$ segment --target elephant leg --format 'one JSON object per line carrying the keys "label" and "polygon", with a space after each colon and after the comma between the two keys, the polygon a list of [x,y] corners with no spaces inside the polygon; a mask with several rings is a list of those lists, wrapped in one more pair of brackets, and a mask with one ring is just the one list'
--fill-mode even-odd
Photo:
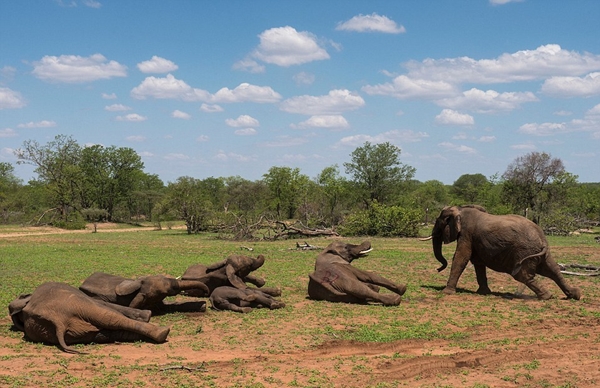
{"label": "elephant leg", "polygon": [[285,307],[284,303],[274,299],[269,295],[260,291],[252,291],[255,296],[254,304],[258,304],[264,306],[265,306],[271,309],[276,309]]}
{"label": "elephant leg", "polygon": [[456,292],[456,288],[458,281],[464,270],[466,266],[469,261],[469,257],[465,257],[465,255],[460,255],[456,251],[451,266],[451,272],[446,286],[443,291],[444,294],[453,294]]}
{"label": "elephant leg", "polygon": [[380,291],[380,287],[374,284],[370,283],[367,283],[365,284],[375,292],[379,292]]}
{"label": "elephant leg", "polygon": [[[406,285],[397,284],[375,273],[371,272],[363,271],[350,265],[346,265],[350,271],[360,282],[378,286],[382,286],[395,293],[401,296],[406,292]],[[371,286],[369,286],[370,291],[377,293],[378,289],[377,290]]]}
{"label": "elephant leg", "polygon": [[536,272],[536,260],[530,260],[532,259],[522,262],[520,268],[513,272],[514,279],[523,283],[535,293],[539,299],[546,300],[552,298],[552,294],[535,278]]}
{"label": "elephant leg", "polygon": [[401,300],[401,296],[397,294],[380,294],[374,291],[365,283],[354,277],[350,278],[347,274],[343,279],[339,279],[334,282],[333,285],[336,289],[360,300],[369,300],[381,303],[385,306],[396,306],[400,304]]}
{"label": "elephant leg", "polygon": [[96,301],[100,304],[118,312],[129,318],[139,321],[145,322],[149,322],[152,314],[150,310],[142,310],[125,306],[110,303],[102,301]]}
{"label": "elephant leg", "polygon": [[248,289],[262,292],[269,295],[274,297],[278,297],[281,296],[281,289],[276,287],[262,287],[258,289],[256,288],[248,287]]}
{"label": "elephant leg", "polygon": [[580,300],[581,296],[581,290],[576,287],[572,287],[567,284],[565,279],[561,273],[560,269],[554,260],[546,258],[546,261],[542,262],[537,269],[537,273],[543,276],[545,276],[553,280],[561,289],[569,300],[570,299]]}
{"label": "elephant leg", "polygon": [[486,266],[483,264],[474,264],[475,272],[476,272],[476,276],[479,287],[477,291],[478,294],[485,295],[491,294],[491,291],[488,285],[487,275],[486,270]]}

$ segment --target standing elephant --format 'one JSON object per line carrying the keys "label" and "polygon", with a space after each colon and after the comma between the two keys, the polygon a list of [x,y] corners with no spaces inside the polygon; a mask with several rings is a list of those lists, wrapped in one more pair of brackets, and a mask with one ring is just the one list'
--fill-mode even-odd
{"label": "standing elephant", "polygon": [[[200,281],[205,284],[209,288],[208,296],[218,287],[227,286],[239,289],[244,289],[251,288],[245,283],[250,283],[259,288],[264,293],[274,296],[280,296],[282,291],[278,288],[268,287],[263,287],[266,283],[264,279],[249,274],[262,266],[265,261],[265,257],[261,254],[255,259],[251,257],[242,255],[231,255],[224,260],[207,266],[202,264],[196,264],[189,267],[181,277],[182,280],[190,280]],[[197,290],[188,290],[185,295],[194,296],[206,296],[199,294]]]}
{"label": "standing elephant", "polygon": [[63,283],[49,282],[38,286],[33,293],[23,295],[9,303],[9,312],[15,328],[24,331],[26,339],[36,342],[44,342],[57,345],[61,350],[71,353],[80,353],[68,345],[75,344],[102,343],[149,340],[159,343],[165,342],[170,330],[168,327],[160,327],[149,323],[151,312],[147,310],[141,310],[111,304],[91,298],[76,288]]}
{"label": "standing elephant", "polygon": [[512,275],[514,279],[525,284],[541,299],[548,299],[552,297],[549,291],[534,278],[537,273],[550,278],[558,285],[568,298],[580,300],[582,292],[577,288],[569,286],[562,275],[559,267],[551,256],[547,240],[541,228],[527,218],[516,215],[494,215],[487,213],[484,208],[475,205],[445,207],[437,219],[430,237],[433,243],[433,251],[436,258],[442,265],[437,271],[441,271],[447,267],[447,262],[442,253],[442,242],[446,244],[458,241],[451,266],[451,272],[444,293],[451,294],[455,292],[458,280],[469,261],[473,263],[479,288],[477,294],[490,294],[486,272],[486,268]]}
{"label": "standing elephant", "polygon": [[167,296],[175,296],[186,290],[198,290],[199,294],[208,294],[208,289],[206,285],[200,281],[194,280],[181,280],[160,275],[140,277],[134,280],[101,272],[96,272],[86,278],[80,287],[81,291],[94,298],[102,300],[107,302],[139,309],[149,309],[154,311],[158,311],[165,308],[163,301]]}
{"label": "standing elephant", "polygon": [[277,309],[285,307],[284,303],[275,299],[270,295],[256,289],[239,289],[234,287],[222,286],[213,290],[209,299],[213,308],[217,310],[230,310],[235,312],[248,313],[254,308],[258,308],[265,307],[271,309]]}
{"label": "standing elephant", "polygon": [[[370,301],[379,302],[386,306],[395,306],[400,304],[402,296],[406,290],[406,286],[397,284],[375,273],[364,271],[352,266],[351,262],[355,259],[365,256],[372,250],[370,242],[366,241],[359,245],[336,241],[327,246],[317,257],[314,272],[309,275],[308,293],[310,298],[316,300],[325,300],[333,302],[358,303],[366,303]],[[379,294],[379,286],[389,289],[394,294]]]}

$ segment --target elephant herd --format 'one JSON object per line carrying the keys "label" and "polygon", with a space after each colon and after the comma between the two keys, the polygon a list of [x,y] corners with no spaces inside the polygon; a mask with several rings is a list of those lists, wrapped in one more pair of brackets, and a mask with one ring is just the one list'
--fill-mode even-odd
{"label": "elephant herd", "polygon": [[[192,297],[207,297],[213,309],[247,313],[254,308],[280,309],[286,304],[277,298],[282,295],[278,287],[265,287],[265,280],[250,274],[264,264],[265,258],[262,254],[255,258],[242,255],[231,255],[224,260],[210,265],[197,264],[190,266],[179,279],[158,275],[131,279],[100,272],[93,273],[77,288],[63,283],[51,282],[43,283],[30,294],[21,295],[8,305],[14,329],[23,331],[27,340],[54,344],[66,352],[79,353],[69,345],[77,344],[121,342],[142,340],[162,343],[166,341],[170,328],[149,323],[152,314],[180,311],[205,311],[207,302],[165,303],[165,297],[182,294]],[[551,257],[547,240],[539,226],[523,217],[515,215],[492,215],[479,205],[445,207],[437,219],[431,234],[434,255],[442,265],[437,271],[445,269],[448,263],[442,254],[442,243],[457,242],[448,281],[443,293],[454,293],[459,278],[469,261],[474,265],[479,294],[490,294],[486,272],[487,268],[512,275],[514,279],[526,285],[541,299],[549,299],[552,295],[534,278],[537,273],[552,279],[568,298],[580,300],[581,290],[567,284],[557,264]],[[378,303],[385,306],[398,306],[407,286],[395,283],[373,272],[361,270],[351,265],[352,261],[368,254],[372,249],[369,241],[357,245],[335,240],[318,254],[313,271],[309,276],[307,292],[309,299],[348,303]],[[392,292],[379,293],[381,286]]]}

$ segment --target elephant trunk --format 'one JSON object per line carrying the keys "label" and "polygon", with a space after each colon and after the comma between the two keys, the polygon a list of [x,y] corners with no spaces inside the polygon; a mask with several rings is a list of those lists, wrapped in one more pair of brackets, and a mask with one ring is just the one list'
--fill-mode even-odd
{"label": "elephant trunk", "polygon": [[439,272],[443,271],[447,266],[448,262],[447,261],[444,257],[442,253],[442,239],[441,235],[437,235],[439,236],[434,236],[432,239],[433,249],[435,257],[442,265],[436,270]]}
{"label": "elephant trunk", "polygon": [[202,282],[198,280],[178,280],[180,291],[199,290],[203,292],[206,295],[210,294],[210,291],[208,287]]}

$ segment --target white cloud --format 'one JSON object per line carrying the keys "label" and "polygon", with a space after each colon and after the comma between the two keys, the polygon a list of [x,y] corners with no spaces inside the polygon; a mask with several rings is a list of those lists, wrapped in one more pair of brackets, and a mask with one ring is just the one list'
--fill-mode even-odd
{"label": "white cloud", "polygon": [[355,147],[363,145],[367,141],[374,144],[387,142],[394,143],[408,143],[419,142],[423,139],[430,136],[424,132],[415,132],[411,130],[394,130],[375,135],[369,135],[363,134],[350,136],[342,138],[334,147],[342,146],[343,147]]}
{"label": "white cloud", "polygon": [[525,151],[528,150],[532,150],[536,149],[535,145],[531,144],[516,144],[509,147],[512,149]]}
{"label": "white cloud", "polygon": [[0,129],[0,138],[4,138],[15,137],[19,135],[13,129],[9,128],[3,128],[5,129]]}
{"label": "white cloud", "polygon": [[573,112],[564,110],[560,110],[555,112],[552,114],[559,116],[569,116],[573,114]]}
{"label": "white cloud", "polygon": [[138,154],[142,157],[149,158],[154,157],[154,154],[148,151],[143,151]]}
{"label": "white cloud", "polygon": [[292,27],[286,26],[284,27],[274,28],[264,31],[259,35],[260,43],[251,55],[254,58],[263,62],[285,67],[306,63],[318,60],[330,59],[329,55],[326,50],[319,45],[315,36],[308,32],[298,32]]}
{"label": "white cloud", "polygon": [[319,128],[340,129],[344,129],[349,128],[349,124],[343,116],[339,115],[317,115],[315,116],[311,116],[309,119],[298,124],[297,125],[293,124],[291,128],[297,128],[301,129],[310,128]]}
{"label": "white cloud", "polygon": [[213,105],[203,103],[200,108],[201,111],[209,113],[212,113],[221,112],[225,110],[220,106],[215,104]]}
{"label": "white cloud", "polygon": [[277,102],[282,98],[280,94],[274,91],[272,88],[268,87],[252,85],[247,83],[242,83],[232,90],[228,88],[222,88],[210,98],[212,102],[221,103],[236,103],[243,102],[266,103],[273,103]]}
{"label": "white cloud", "polygon": [[259,121],[256,119],[248,115],[241,115],[236,119],[226,119],[225,121],[228,126],[237,128],[244,127],[255,127],[260,126]]}
{"label": "white cloud", "polygon": [[461,113],[457,111],[449,109],[443,109],[441,113],[435,117],[435,123],[442,125],[462,125],[460,126],[469,125],[474,125],[474,118],[470,115]]}
{"label": "white cloud", "polygon": [[297,85],[310,85],[314,83],[315,79],[315,78],[314,74],[309,73],[305,72],[301,72],[296,74],[293,76],[293,79]]}
{"label": "white cloud", "polygon": [[5,66],[1,68],[0,69],[0,76],[6,79],[12,80],[17,71],[17,69],[11,66]]}
{"label": "white cloud", "polygon": [[242,128],[244,129],[239,129],[233,132],[237,135],[242,136],[249,136],[254,135],[258,132],[253,128]]}
{"label": "white cloud", "polygon": [[118,121],[139,122],[141,122],[147,120],[147,117],[134,113],[123,116],[117,116],[116,119]]}
{"label": "white cloud", "polygon": [[227,161],[231,160],[239,162],[248,162],[256,160],[256,156],[247,156],[235,153],[230,152],[228,153],[220,149],[214,157],[215,159],[226,162]]}
{"label": "white cloud", "polygon": [[478,139],[479,143],[480,142],[488,143],[493,142],[497,139],[496,138],[495,136],[483,136]]}
{"label": "white cloud", "polygon": [[475,88],[473,88],[455,97],[438,100],[436,102],[439,106],[455,109],[469,110],[480,113],[491,113],[511,111],[520,107],[522,103],[538,101],[537,97],[531,92],[506,92],[502,93],[492,90],[483,91]]}
{"label": "white cloud", "polygon": [[369,85],[363,87],[362,90],[368,94],[373,95],[386,95],[401,99],[412,99],[416,98],[423,99],[437,99],[455,95],[457,91],[454,85],[442,80],[432,80],[424,78],[412,78],[405,75],[399,75],[390,83],[386,83],[373,86]]}
{"label": "white cloud", "polygon": [[382,16],[375,13],[369,15],[360,15],[352,17],[350,20],[338,24],[335,30],[363,32],[378,32],[394,34],[402,33],[406,32],[405,28],[401,25],[399,26],[392,20],[385,16]]}
{"label": "white cloud", "polygon": [[32,62],[34,67],[32,73],[38,78],[47,81],[54,82],[77,83],[89,82],[104,79],[109,79],[115,77],[125,77],[127,67],[115,61],[108,61],[102,54],[94,54],[89,57],[84,57],[73,55],[49,56],[45,56],[39,61]]}
{"label": "white cloud", "polygon": [[274,140],[269,142],[263,143],[265,147],[273,148],[278,147],[293,147],[302,145],[307,143],[309,140],[303,137],[299,137],[281,136]]}
{"label": "white cloud", "polygon": [[444,142],[437,144],[441,147],[450,150],[462,153],[469,154],[476,154],[477,152],[476,150],[470,147],[463,145],[459,145],[449,142]]}
{"label": "white cloud", "polygon": [[31,122],[19,124],[17,127],[20,128],[44,128],[55,127],[57,126],[56,122],[47,120],[41,120],[43,121],[35,122]]}
{"label": "white cloud", "polygon": [[591,132],[592,134],[598,131],[600,127],[600,104],[598,104],[587,111],[583,118],[579,118],[564,122],[555,123],[551,122],[539,123],[526,123],[519,128],[519,132],[530,135],[537,136],[550,136],[559,134],[563,134],[575,132]]}
{"label": "white cloud", "polygon": [[209,136],[205,135],[201,135],[196,138],[196,141],[201,142],[205,142],[209,141]]}
{"label": "white cloud", "polygon": [[147,137],[139,135],[137,136],[130,136],[126,137],[126,140],[132,142],[143,142],[147,139],[145,138]]}
{"label": "white cloud", "polygon": [[263,73],[265,72],[265,66],[260,64],[254,60],[249,58],[246,58],[242,60],[235,63],[232,67],[235,70],[240,70],[249,72],[254,74]]}
{"label": "white cloud", "polygon": [[169,74],[163,78],[159,78],[152,76],[145,78],[140,85],[132,89],[131,94],[132,97],[138,99],[145,99],[149,97],[160,99],[176,99],[186,101],[208,101],[210,98],[210,93],[201,89],[195,89],[193,88],[183,81],[176,79],[173,75]]}
{"label": "white cloud", "polygon": [[191,118],[191,115],[185,112],[178,110],[176,110],[172,112],[171,117],[176,118],[188,120]]}
{"label": "white cloud", "polygon": [[113,104],[108,106],[107,107],[106,105],[104,109],[108,111],[127,111],[132,109],[131,107],[123,105],[124,104]]}
{"label": "white cloud", "polygon": [[137,64],[139,70],[144,73],[168,73],[177,70],[178,66],[174,62],[157,56],[153,56],[151,60],[141,62]]}
{"label": "white cloud", "polygon": [[600,95],[600,72],[588,73],[585,77],[579,77],[557,76],[547,79],[542,86],[542,92],[557,97],[588,97],[596,95]]}
{"label": "white cloud", "polygon": [[101,95],[103,99],[111,100],[112,99],[116,99],[117,97],[118,96],[114,93],[109,94],[107,93],[102,93]]}
{"label": "white cloud", "polygon": [[7,109],[15,109],[25,107],[26,103],[21,94],[21,93],[14,91],[9,88],[4,87],[0,87],[0,110]]}
{"label": "white cloud", "polygon": [[102,5],[100,2],[93,0],[83,0],[82,3],[86,6],[92,8],[98,9],[102,7]]}
{"label": "white cloud", "polygon": [[364,99],[356,93],[345,90],[331,90],[327,95],[321,96],[312,96],[306,95],[293,97],[282,102],[280,106],[280,110],[290,113],[296,113],[308,115],[334,115],[346,111],[354,110],[360,108],[365,105]]}

